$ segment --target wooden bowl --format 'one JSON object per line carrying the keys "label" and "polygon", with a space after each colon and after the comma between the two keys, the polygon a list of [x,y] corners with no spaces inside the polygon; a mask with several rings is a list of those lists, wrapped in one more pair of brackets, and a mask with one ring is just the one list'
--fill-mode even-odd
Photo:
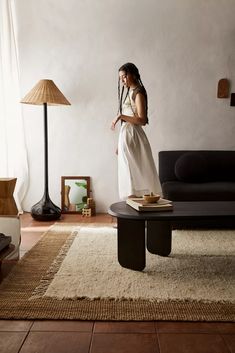
{"label": "wooden bowl", "polygon": [[143,196],[144,200],[148,203],[155,203],[160,199],[160,195],[157,195],[159,194],[154,195],[147,194]]}

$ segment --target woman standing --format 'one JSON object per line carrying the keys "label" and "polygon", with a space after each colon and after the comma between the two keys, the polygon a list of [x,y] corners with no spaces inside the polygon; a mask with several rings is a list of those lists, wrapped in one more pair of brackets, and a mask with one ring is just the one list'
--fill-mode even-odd
{"label": "woman standing", "polygon": [[[122,200],[128,197],[140,197],[151,192],[161,194],[161,186],[154,162],[150,145],[146,135],[142,127],[148,123],[148,106],[147,93],[142,83],[138,69],[133,63],[127,63],[120,67],[119,72],[118,92],[119,98],[119,115],[113,120],[111,128],[114,130],[117,123],[121,120],[121,125],[118,144],[118,173],[119,195]],[[120,81],[122,84],[122,89],[120,89]],[[126,87],[125,96],[123,95]]]}

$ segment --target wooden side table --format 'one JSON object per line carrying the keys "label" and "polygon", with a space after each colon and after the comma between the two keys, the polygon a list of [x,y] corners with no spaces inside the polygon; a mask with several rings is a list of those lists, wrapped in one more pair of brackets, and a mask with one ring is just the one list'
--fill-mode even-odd
{"label": "wooden side table", "polygon": [[0,215],[18,215],[18,211],[13,195],[17,178],[0,178]]}

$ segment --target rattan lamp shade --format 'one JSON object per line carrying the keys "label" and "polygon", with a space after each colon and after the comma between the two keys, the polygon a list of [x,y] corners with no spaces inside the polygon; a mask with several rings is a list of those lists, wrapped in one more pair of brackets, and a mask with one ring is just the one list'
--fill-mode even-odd
{"label": "rattan lamp shade", "polygon": [[46,103],[49,105],[71,105],[70,103],[65,97],[52,80],[44,79],[38,82],[33,88],[21,101],[21,103],[39,105],[43,105],[41,104]]}

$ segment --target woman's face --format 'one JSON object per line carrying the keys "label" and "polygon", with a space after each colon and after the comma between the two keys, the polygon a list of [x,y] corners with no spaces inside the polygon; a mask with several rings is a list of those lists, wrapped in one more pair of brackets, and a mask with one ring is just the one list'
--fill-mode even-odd
{"label": "woman's face", "polygon": [[128,88],[135,84],[136,83],[132,75],[128,73],[127,73],[124,71],[119,71],[119,77],[120,81],[123,85],[124,86]]}

